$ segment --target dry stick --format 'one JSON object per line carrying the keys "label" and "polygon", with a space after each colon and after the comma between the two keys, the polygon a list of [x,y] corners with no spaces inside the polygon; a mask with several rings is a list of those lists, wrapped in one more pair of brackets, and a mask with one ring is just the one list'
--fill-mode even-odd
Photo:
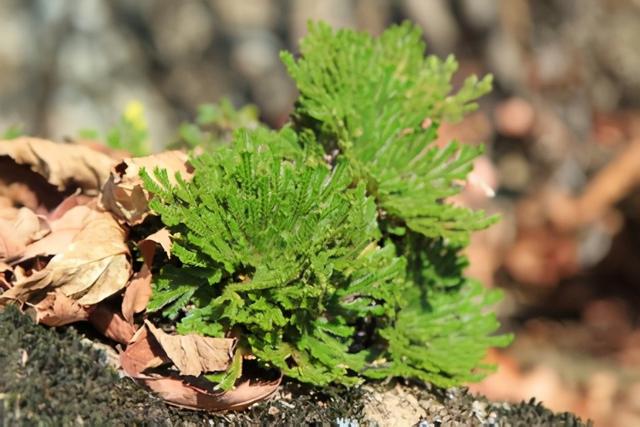
{"label": "dry stick", "polygon": [[589,182],[582,195],[575,198],[562,198],[554,197],[551,201],[548,211],[553,223],[561,229],[574,229],[591,224],[601,218],[617,203],[633,190],[640,182],[640,139],[635,139],[626,149],[610,162]]}

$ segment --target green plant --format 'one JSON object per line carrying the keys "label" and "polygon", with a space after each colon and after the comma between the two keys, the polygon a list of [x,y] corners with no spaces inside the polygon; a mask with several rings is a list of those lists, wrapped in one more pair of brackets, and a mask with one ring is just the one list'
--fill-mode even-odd
{"label": "green plant", "polygon": [[236,110],[229,99],[223,98],[218,104],[204,104],[199,106],[195,123],[182,123],[179,128],[177,141],[171,144],[169,148],[194,148],[198,147],[205,150],[211,150],[222,144],[228,143],[231,139],[233,131],[238,128],[253,129],[260,126],[258,119],[258,109],[251,104]]}
{"label": "green plant", "polygon": [[12,125],[6,129],[2,132],[1,139],[8,140],[15,139],[24,135],[24,133],[23,129],[21,125]]}
{"label": "green plant", "polygon": [[78,132],[79,137],[89,139],[104,140],[105,145],[112,149],[128,151],[132,156],[144,156],[150,154],[151,150],[149,139],[148,125],[144,115],[144,106],[138,101],[131,101],[126,106],[124,111],[116,124],[107,131],[103,139],[96,130],[90,129],[83,129]]}
{"label": "green plant", "polygon": [[[489,79],[468,78],[461,90],[451,96],[450,79],[457,66],[452,57],[442,61],[432,56],[424,57],[420,32],[408,23],[388,29],[379,39],[349,30],[334,31],[325,24],[312,24],[301,46],[303,56],[296,61],[288,52],[281,55],[300,92],[291,123],[279,131],[238,129],[230,144],[194,157],[195,176],[189,183],[177,176],[173,186],[166,171],[141,172],[146,188],[155,195],[150,205],[174,234],[174,252],[179,262],[165,265],[154,285],[154,293],[148,308],[176,320],[179,333],[195,332],[213,336],[232,334],[240,338],[238,354],[253,353],[260,362],[279,368],[286,375],[317,385],[331,383],[355,384],[366,378],[410,377],[448,386],[481,378],[490,369],[480,362],[488,347],[506,345],[511,337],[492,335],[498,327],[497,319],[486,310],[500,295],[463,276],[466,261],[460,253],[472,231],[488,226],[495,218],[446,203],[446,198],[460,192],[456,182],[466,177],[480,148],[453,143],[443,148],[434,145],[440,120],[455,119],[476,107],[473,101],[491,88]],[[238,361],[224,374],[208,375],[224,388],[230,388],[242,369]]]}

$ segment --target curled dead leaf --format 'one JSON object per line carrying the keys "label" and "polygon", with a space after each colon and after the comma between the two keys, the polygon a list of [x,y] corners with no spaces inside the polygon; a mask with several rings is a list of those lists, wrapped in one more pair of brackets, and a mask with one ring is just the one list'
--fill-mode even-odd
{"label": "curled dead leaf", "polygon": [[182,379],[174,377],[152,377],[137,380],[156,393],[168,403],[179,407],[198,410],[213,411],[242,410],[255,403],[265,400],[276,392],[281,381],[281,377],[268,381],[252,381],[248,380],[241,383],[232,390],[225,392],[213,392],[197,387]]}
{"label": "curled dead leaf", "polygon": [[10,288],[10,285],[6,275],[5,276],[5,272],[10,272],[12,271],[12,267],[10,265],[0,261],[0,294],[4,291]]}
{"label": "curled dead leaf", "polygon": [[63,200],[52,212],[47,215],[47,219],[51,221],[56,220],[62,217],[67,212],[73,208],[77,206],[86,205],[90,207],[95,208],[95,204],[97,200],[95,197],[91,197],[83,194],[81,194],[78,189],[76,192]]}
{"label": "curled dead leaf", "polygon": [[122,344],[126,344],[130,342],[136,331],[135,327],[125,320],[122,317],[111,305],[103,302],[96,305],[94,309],[90,314],[88,321],[102,334],[112,340]]}
{"label": "curled dead leaf", "polygon": [[183,178],[187,180],[191,178],[193,171],[188,162],[188,156],[180,151],[169,151],[150,156],[126,159],[114,167],[102,191],[102,206],[113,213],[120,220],[130,225],[136,225],[141,223],[149,213],[148,201],[150,196],[143,186],[139,173],[142,167],[152,172],[156,167],[167,169],[170,180],[174,180],[175,173],[180,173]]}
{"label": "curled dead leaf", "polygon": [[47,223],[45,219],[37,215],[29,209],[25,208],[21,208],[16,212],[16,216],[12,220],[0,218],[0,260],[9,262],[18,257],[22,256],[28,244],[39,239],[50,231]]}
{"label": "curled dead leaf", "polygon": [[146,262],[150,264],[155,253],[155,245],[158,244],[162,248],[169,258],[171,257],[172,242],[170,233],[167,228],[163,228],[148,236],[137,244],[140,249]]}
{"label": "curled dead leaf", "polygon": [[84,306],[79,304],[74,300],[66,296],[62,293],[57,291],[47,293],[44,299],[34,304],[30,304],[26,312],[33,318],[35,322],[54,327],[68,324],[88,319],[91,311],[90,307]]}
{"label": "curled dead leaf", "polygon": [[145,378],[144,371],[150,368],[158,367],[171,361],[156,340],[152,339],[147,327],[144,324],[131,338],[128,343],[125,351],[120,353],[120,364],[124,372],[130,377],[134,379]]}
{"label": "curled dead leaf", "polygon": [[134,314],[145,310],[152,294],[152,289],[151,284],[152,276],[150,271],[146,264],[144,264],[139,272],[135,273],[132,279],[127,286],[125,290],[122,302],[122,314],[127,321],[132,322]]}
{"label": "curled dead leaf", "polygon": [[167,228],[163,228],[137,243],[142,254],[144,262],[140,271],[135,273],[132,279],[127,286],[124,295],[122,303],[122,312],[124,316],[128,321],[132,322],[134,314],[145,310],[152,294],[151,280],[152,282],[151,268],[157,244],[161,246],[167,255],[170,257],[171,243],[170,234]]}
{"label": "curled dead leaf", "polygon": [[[59,250],[42,270],[36,271],[28,276],[17,277],[11,288],[0,295],[0,302],[13,299],[25,302],[43,290],[49,291],[58,290],[67,296],[77,300],[78,304],[89,305],[99,302],[124,288],[131,274],[131,268],[128,258],[128,248],[125,242],[125,232],[110,214],[91,210],[85,206],[76,206],[68,211],[59,221],[68,220],[75,228],[57,230],[60,234],[53,233],[33,245],[39,244],[44,252]],[[30,252],[31,246],[25,250],[26,253],[40,254],[41,250]],[[70,219],[77,217],[81,219],[79,229],[77,223]],[[60,230],[65,230],[69,233],[64,233]],[[43,245],[44,240],[49,245]]]}
{"label": "curled dead leaf", "polygon": [[81,145],[69,144],[61,144],[38,138],[23,137],[18,139],[0,141],[0,157],[4,156],[8,157],[18,165],[26,165],[43,177],[60,191],[64,191],[70,188],[81,188],[85,194],[96,194],[108,178],[110,169],[114,161],[109,156]]}
{"label": "curled dead leaf", "polygon": [[182,375],[188,375],[197,376],[203,373],[217,371],[223,371],[227,369],[231,361],[236,343],[236,339],[232,338],[217,338],[205,337],[197,334],[177,335],[169,335],[149,322],[145,321],[146,326],[171,360],[179,370]]}
{"label": "curled dead leaf", "polygon": [[191,409],[212,411],[235,410],[240,410],[269,397],[278,389],[282,376],[268,380],[251,380],[243,381],[232,390],[225,392],[212,390],[200,384],[196,384],[188,378],[183,377],[175,373],[164,375],[156,373],[144,373],[145,370],[161,366],[171,361],[159,343],[149,331],[149,322],[137,331],[130,341],[125,351],[120,354],[120,363],[123,370],[128,376],[157,394],[168,403],[177,406]]}
{"label": "curled dead leaf", "polygon": [[63,252],[68,249],[77,237],[80,232],[88,227],[99,218],[106,215],[84,205],[80,205],[71,208],[62,214],[56,214],[56,218],[51,219],[48,223],[49,234],[27,246],[23,252],[20,258],[14,261],[16,263],[38,256],[47,255],[55,255]]}
{"label": "curled dead leaf", "polygon": [[45,178],[37,173],[31,170],[29,166],[16,164],[11,158],[4,156],[0,156],[0,203],[3,207],[0,211],[0,217],[6,217],[6,212],[12,217],[11,210],[17,210],[12,206],[22,206],[30,209],[40,214],[45,214],[59,204],[65,196],[65,192],[61,192],[53,185],[47,182]]}

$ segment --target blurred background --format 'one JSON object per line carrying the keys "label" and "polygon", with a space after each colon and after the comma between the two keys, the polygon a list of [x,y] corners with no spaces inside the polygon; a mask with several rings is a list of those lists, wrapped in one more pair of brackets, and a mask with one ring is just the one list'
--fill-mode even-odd
{"label": "blurred background", "polygon": [[[234,105],[257,104],[262,119],[275,128],[285,122],[297,93],[277,56],[281,49],[296,50],[308,19],[322,19],[337,27],[352,27],[378,34],[390,24],[408,19],[422,27],[431,53],[443,56],[454,53],[460,62],[459,80],[471,73],[495,75],[495,90],[481,101],[481,108],[460,123],[442,125],[441,140],[456,138],[468,144],[486,143],[487,149],[459,202],[502,215],[500,224],[476,236],[468,252],[472,264],[469,274],[505,291],[506,298],[498,309],[506,330],[517,333],[512,347],[489,355],[500,367],[497,373],[472,389],[493,399],[518,400],[535,397],[554,410],[575,412],[603,426],[640,425],[640,160],[640,0],[285,0],[139,0],[135,2],[120,0],[2,0],[0,12],[0,131],[18,126],[26,133],[56,139],[77,136],[80,129],[93,128],[102,134],[116,122],[130,100],[143,103],[154,147],[159,150],[174,139],[178,124],[194,118],[199,104],[229,98]],[[485,183],[496,189],[495,197],[486,196]]]}

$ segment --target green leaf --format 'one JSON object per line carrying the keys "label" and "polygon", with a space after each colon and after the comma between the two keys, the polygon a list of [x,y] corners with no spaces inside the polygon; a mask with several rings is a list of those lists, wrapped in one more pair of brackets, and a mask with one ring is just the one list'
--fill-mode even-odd
{"label": "green leaf", "polygon": [[216,373],[204,375],[206,379],[212,382],[217,383],[217,387],[225,391],[231,390],[237,380],[242,374],[242,368],[243,356],[240,351],[236,351],[229,367],[226,371],[220,373]]}

